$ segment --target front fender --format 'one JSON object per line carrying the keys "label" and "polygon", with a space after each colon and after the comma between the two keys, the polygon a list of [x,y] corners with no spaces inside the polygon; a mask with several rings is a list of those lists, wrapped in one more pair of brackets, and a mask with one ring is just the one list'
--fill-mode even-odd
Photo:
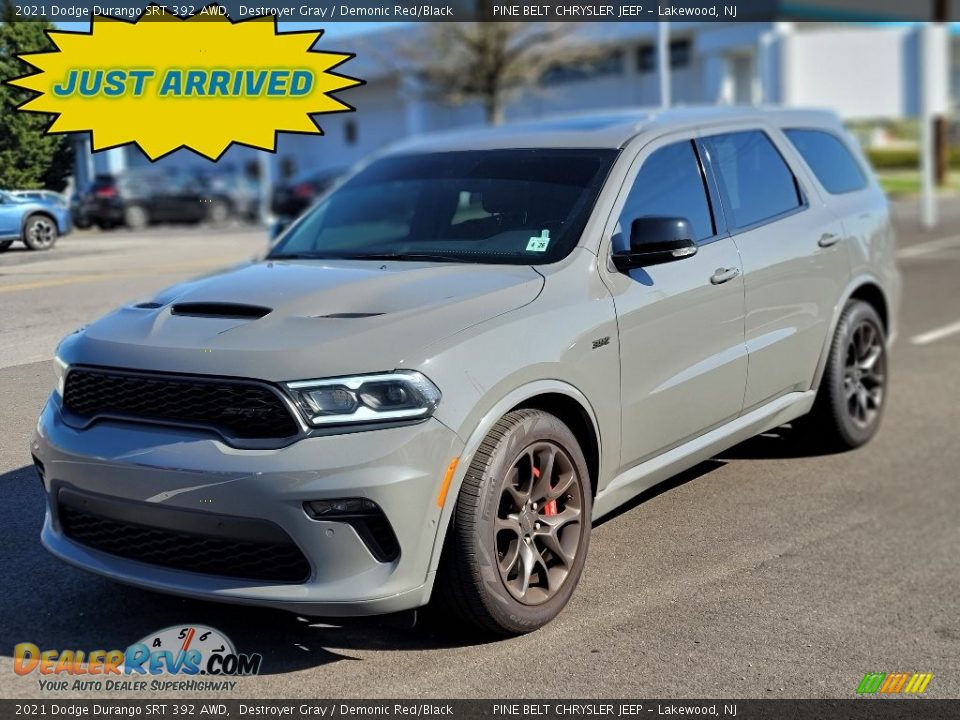
{"label": "front fender", "polygon": [[[571,384],[561,380],[538,380],[515,388],[503,396],[484,413],[471,434],[467,437],[454,474],[446,494],[432,551],[427,580],[427,594],[431,592],[446,535],[459,493],[467,471],[479,446],[496,423],[513,408],[534,397],[549,394],[560,394],[568,397],[577,402],[587,414],[597,437],[598,447],[602,447],[598,421],[594,410],[587,398],[580,390]],[[604,455],[600,452],[602,464]]]}

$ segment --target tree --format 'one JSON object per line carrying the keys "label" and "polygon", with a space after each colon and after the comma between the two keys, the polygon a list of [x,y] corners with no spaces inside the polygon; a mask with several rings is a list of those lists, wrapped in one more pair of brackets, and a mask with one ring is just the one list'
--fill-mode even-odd
{"label": "tree", "polygon": [[[488,22],[465,23],[431,23],[426,30],[426,40],[401,49],[401,56],[412,66],[405,69],[418,78],[422,90],[429,97],[453,104],[478,101],[483,106],[487,122],[498,125],[503,121],[505,105],[511,95],[526,87],[534,85],[546,71],[554,67],[589,62],[603,52],[591,44],[570,42],[571,31],[577,26],[573,23]],[[489,0],[476,0],[478,17],[492,17],[493,2]]]}
{"label": "tree", "polygon": [[[58,190],[63,188],[72,166],[72,156],[69,142],[64,135],[44,135],[51,118],[44,114],[16,111],[15,107],[29,99],[33,93],[0,83],[0,188],[26,188],[45,187]],[[0,80],[7,80],[27,74],[30,67],[14,56],[20,53],[50,50],[54,47],[43,31],[54,28],[51,23],[44,21],[19,21],[9,0],[1,0],[0,19]]]}

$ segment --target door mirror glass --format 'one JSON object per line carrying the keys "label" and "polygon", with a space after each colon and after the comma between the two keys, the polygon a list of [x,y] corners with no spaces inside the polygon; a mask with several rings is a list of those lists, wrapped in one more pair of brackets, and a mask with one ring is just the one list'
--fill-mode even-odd
{"label": "door mirror glass", "polygon": [[689,221],[680,217],[641,217],[633,220],[631,226],[629,251],[614,253],[612,257],[615,266],[622,271],[634,268],[666,263],[686,258],[697,253],[697,245],[693,238],[693,231]]}

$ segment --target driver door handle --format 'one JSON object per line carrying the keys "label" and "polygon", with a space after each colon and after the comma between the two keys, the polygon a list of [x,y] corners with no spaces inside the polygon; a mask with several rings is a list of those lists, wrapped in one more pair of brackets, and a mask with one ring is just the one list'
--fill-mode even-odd
{"label": "driver door handle", "polygon": [[823,233],[819,240],[818,244],[821,248],[825,248],[830,247],[835,244],[840,240],[840,236],[836,234],[832,233]]}
{"label": "driver door handle", "polygon": [[730,268],[718,268],[710,279],[711,284],[718,285],[722,284],[737,277],[740,273],[739,268],[735,267]]}

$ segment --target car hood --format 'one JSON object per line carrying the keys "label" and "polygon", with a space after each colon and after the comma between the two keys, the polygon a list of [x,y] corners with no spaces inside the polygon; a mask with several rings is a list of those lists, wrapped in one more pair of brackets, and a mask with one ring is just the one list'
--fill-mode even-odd
{"label": "car hood", "polygon": [[467,328],[532,302],[542,290],[544,278],[530,266],[431,263],[309,260],[253,262],[169,288],[149,302],[123,307],[87,327],[62,345],[59,353],[65,362],[182,373],[218,374],[278,381],[391,370],[409,365],[424,355],[424,347]]}

